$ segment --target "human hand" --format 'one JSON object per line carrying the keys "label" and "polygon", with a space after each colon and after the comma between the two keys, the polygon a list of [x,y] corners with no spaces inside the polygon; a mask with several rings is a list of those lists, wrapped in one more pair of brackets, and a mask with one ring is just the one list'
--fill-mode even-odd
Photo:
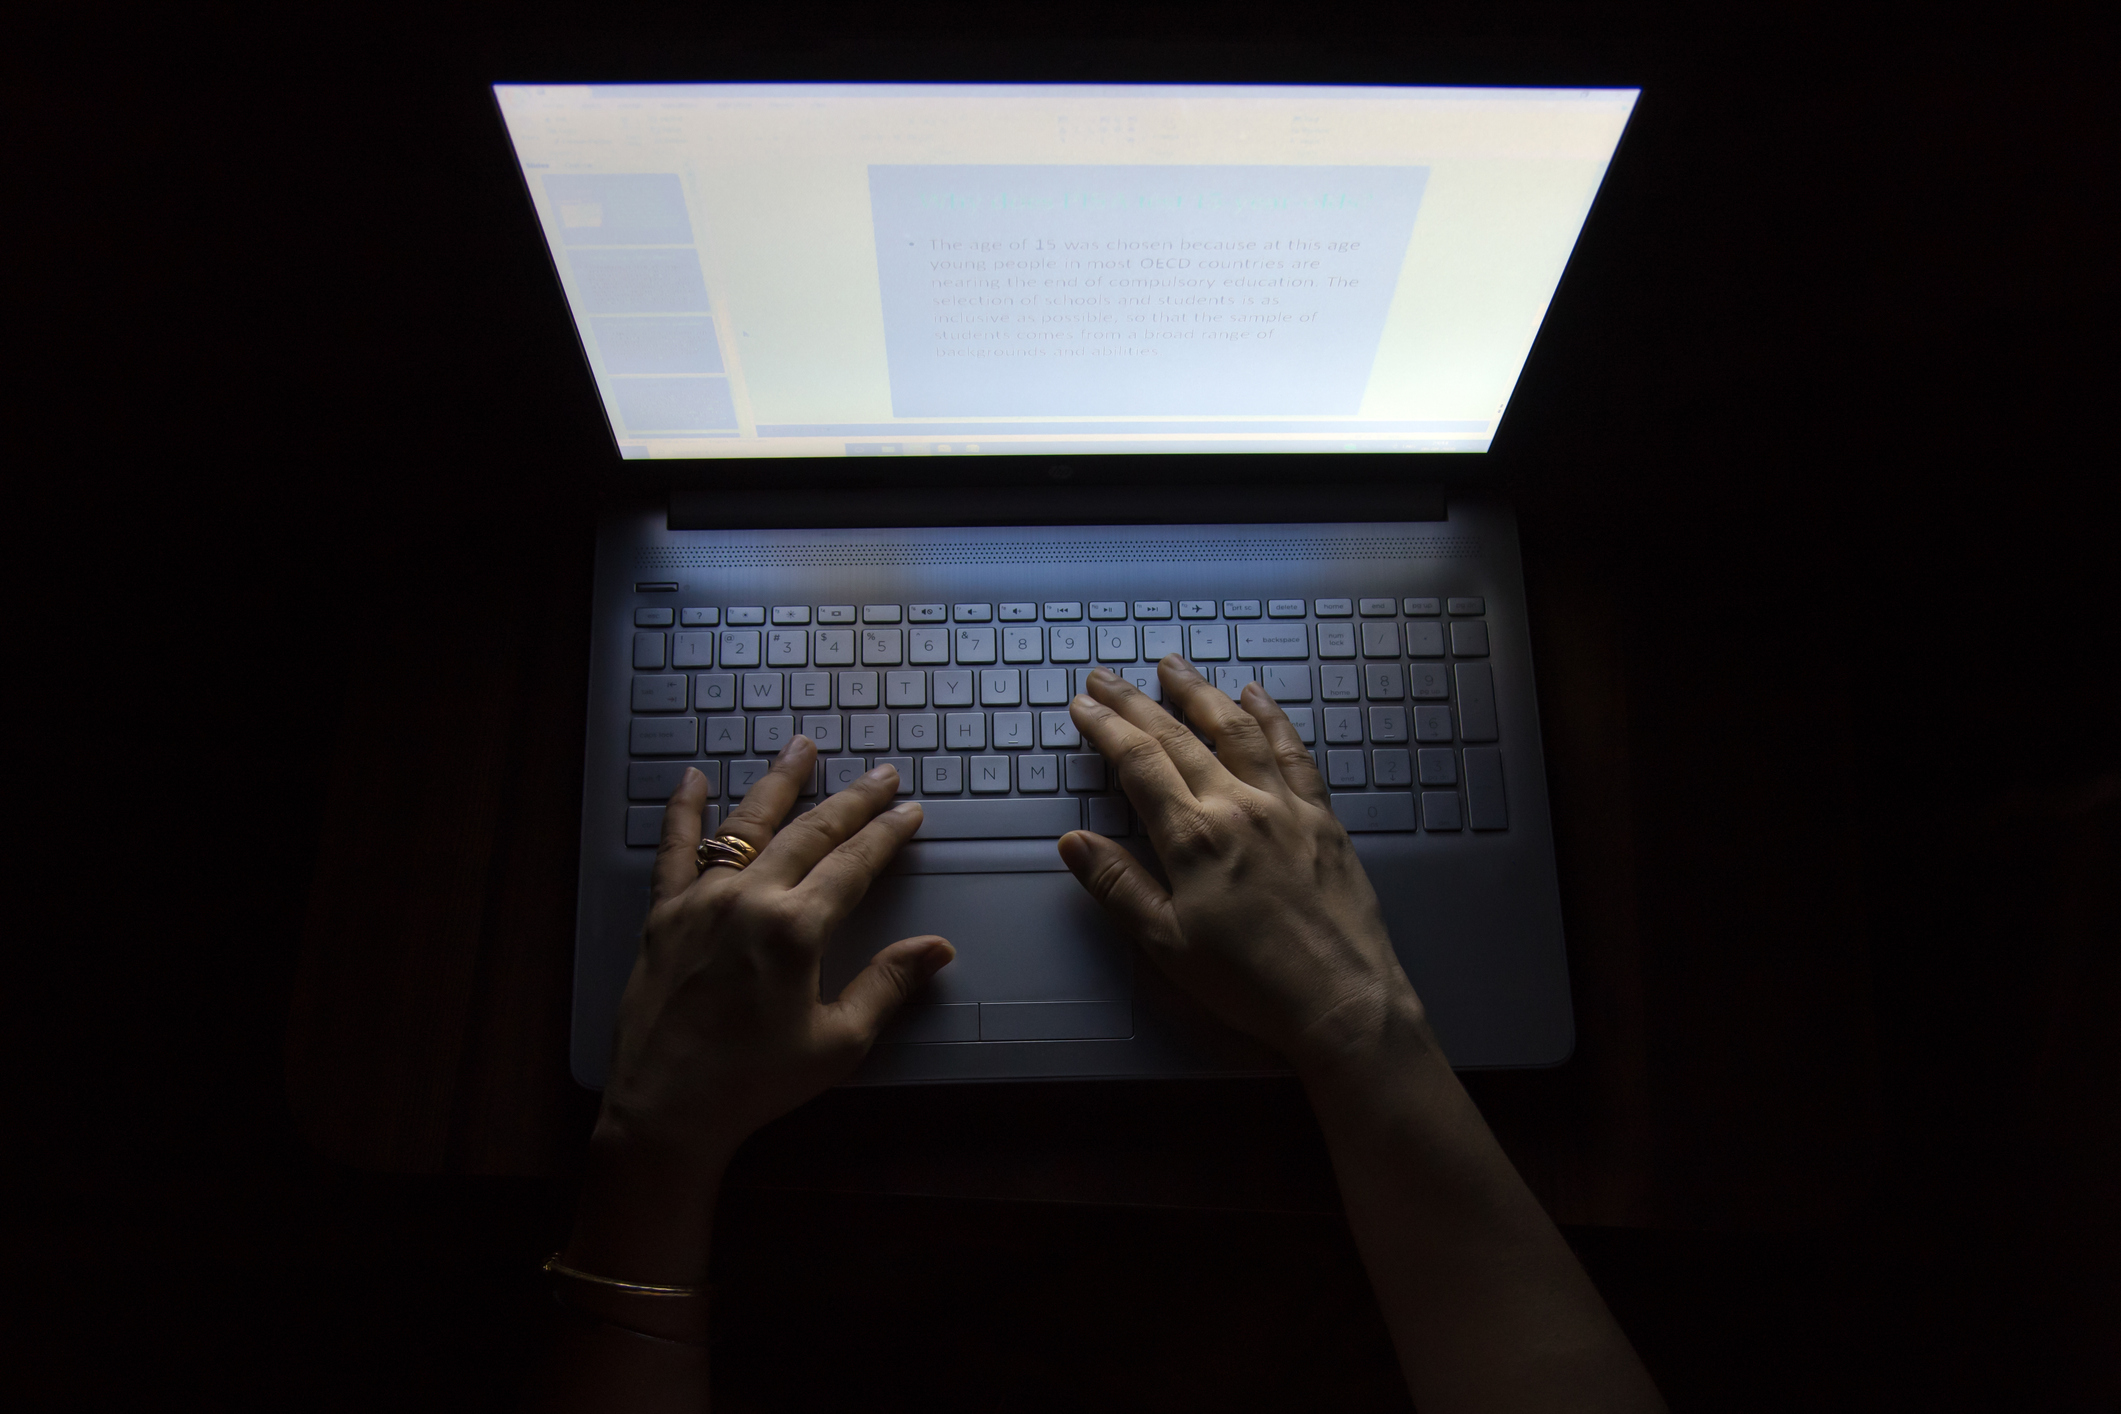
{"label": "human hand", "polygon": [[1287,717],[1256,682],[1234,703],[1175,653],[1158,664],[1164,697],[1215,743],[1212,751],[1170,713],[1106,668],[1094,671],[1070,712],[1080,731],[1112,764],[1171,882],[1168,889],[1125,849],[1102,836],[1078,830],[1059,841],[1064,862],[1161,969],[1227,1023],[1271,1045],[1299,1067],[1346,1053],[1397,1023],[1424,1026],[1419,1002],[1392,950],[1374,892],[1344,828],[1331,811],[1327,787]]}
{"label": "human hand", "polygon": [[812,771],[816,747],[797,735],[720,827],[759,850],[749,867],[697,869],[705,779],[690,771],[667,806],[642,948],[620,1005],[615,1060],[605,1093],[603,1122],[665,1150],[723,1158],[755,1130],[850,1074],[896,1009],[955,954],[948,941],[932,936],[903,939],[888,946],[830,1002],[820,1000],[820,958],[828,938],[922,821],[918,804],[894,804],[897,771],[883,765],[775,831]]}

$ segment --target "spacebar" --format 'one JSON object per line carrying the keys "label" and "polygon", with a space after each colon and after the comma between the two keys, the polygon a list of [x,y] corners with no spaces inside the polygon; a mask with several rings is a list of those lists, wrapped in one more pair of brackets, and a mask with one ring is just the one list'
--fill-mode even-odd
{"label": "spacebar", "polygon": [[996,800],[920,800],[925,817],[915,839],[983,839],[1057,837],[1081,827],[1081,806],[1073,797],[1015,798]]}

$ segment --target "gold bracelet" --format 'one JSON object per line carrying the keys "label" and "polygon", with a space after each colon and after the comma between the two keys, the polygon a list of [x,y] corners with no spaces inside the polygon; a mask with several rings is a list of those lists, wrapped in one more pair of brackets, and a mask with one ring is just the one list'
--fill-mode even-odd
{"label": "gold bracelet", "polygon": [[556,1252],[543,1266],[544,1271],[618,1289],[640,1295],[681,1297],[706,1295],[708,1289],[704,1287],[680,1287],[636,1283],[594,1275],[562,1265],[559,1260],[561,1254]]}

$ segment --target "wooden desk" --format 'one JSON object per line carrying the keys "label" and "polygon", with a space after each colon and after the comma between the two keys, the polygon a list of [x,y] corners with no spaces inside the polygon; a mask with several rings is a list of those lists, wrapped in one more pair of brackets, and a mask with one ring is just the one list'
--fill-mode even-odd
{"label": "wooden desk", "polygon": [[[1527,515],[1525,557],[1579,1032],[1577,1056],[1555,1071],[1472,1074],[1467,1083],[1529,1181],[1564,1224],[1801,1228],[1845,1214],[1864,1192],[1871,1150],[1873,1066],[1864,940],[1845,782],[1853,777],[1847,710],[1836,700],[1761,671],[1775,624],[1713,601],[1658,600],[1650,613],[1617,552],[1600,560]],[[531,580],[515,574],[409,614],[378,614],[357,651],[292,1010],[287,1078],[296,1112],[317,1149],[339,1163],[391,1172],[516,1175],[564,1173],[580,1151],[595,1105],[567,1073],[567,1036],[586,663],[590,539],[587,525],[559,536]],[[1327,1211],[1338,1205],[1320,1140],[1293,1081],[1214,1081],[915,1088],[833,1092],[755,1138],[730,1177],[735,1185],[1034,1200]]]}

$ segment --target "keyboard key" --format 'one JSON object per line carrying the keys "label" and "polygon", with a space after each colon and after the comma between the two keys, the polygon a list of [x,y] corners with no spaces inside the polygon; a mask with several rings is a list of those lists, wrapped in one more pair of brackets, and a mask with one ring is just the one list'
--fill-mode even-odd
{"label": "keyboard key", "polygon": [[1501,830],[1507,828],[1507,807],[1500,750],[1493,747],[1468,747],[1463,751],[1468,824],[1474,830]]}
{"label": "keyboard key", "polygon": [[660,632],[636,632],[633,637],[632,665],[637,670],[659,670],[665,666],[666,635]]}
{"label": "keyboard key", "polygon": [[1480,616],[1485,613],[1484,598],[1479,596],[1454,596],[1447,600],[1448,612],[1452,615]]}
{"label": "keyboard key", "polygon": [[932,755],[922,759],[919,770],[921,792],[925,795],[956,795],[963,791],[963,761],[960,757],[948,755]]}
{"label": "keyboard key", "polygon": [[1068,670],[1060,668],[1026,669],[1025,676],[1026,689],[1025,700],[1029,706],[1064,706],[1070,697]]}
{"label": "keyboard key", "polygon": [[937,751],[941,744],[937,713],[901,713],[897,719],[897,749],[901,752],[927,753]]}
{"label": "keyboard key", "polygon": [[865,628],[861,634],[861,661],[864,666],[893,666],[903,662],[903,629],[871,629]]}
{"label": "keyboard key", "polygon": [[729,762],[728,775],[728,793],[731,799],[739,799],[746,795],[751,787],[764,778],[770,768],[770,762],[762,759],[739,760]]}
{"label": "keyboard key", "polygon": [[[990,801],[957,800],[937,802],[924,810],[924,822],[915,839],[1024,838],[1055,838],[1081,827],[1081,806],[1072,796]],[[1006,790],[1010,759],[990,756],[970,762],[974,793],[981,793],[980,772],[991,767],[1000,772],[1001,790]]]}
{"label": "keyboard key", "polygon": [[1340,623],[1321,623],[1316,626],[1318,656],[1322,659],[1351,659],[1356,656],[1354,626],[1350,624]]}
{"label": "keyboard key", "polygon": [[951,750],[984,750],[987,744],[986,727],[986,714],[979,712],[946,714],[944,745]]}
{"label": "keyboard key", "polygon": [[672,626],[674,619],[674,610],[666,607],[641,607],[634,610],[633,621],[637,628],[657,628]]}
{"label": "keyboard key", "polygon": [[1018,758],[1017,769],[1018,791],[1028,794],[1046,794],[1059,792],[1059,765],[1058,756],[1034,752]]}
{"label": "keyboard key", "polygon": [[1021,702],[1020,674],[1015,668],[983,670],[979,675],[981,704],[987,706],[1014,706]]}
{"label": "keyboard key", "polygon": [[1225,600],[1223,604],[1224,617],[1235,619],[1258,619],[1262,614],[1261,602],[1256,600]]}
{"label": "keyboard key", "polygon": [[950,664],[952,632],[946,626],[914,628],[907,633],[908,663],[915,665],[931,666]]}
{"label": "keyboard key", "polygon": [[801,732],[812,740],[820,754],[836,753],[844,749],[843,725],[841,716],[836,713],[821,714],[804,714],[801,719]]}
{"label": "keyboard key", "polygon": [[1103,791],[1106,784],[1106,763],[1101,755],[1094,753],[1075,753],[1066,755],[1064,765],[1066,790],[1077,792]]}
{"label": "keyboard key", "polygon": [[720,612],[718,608],[710,607],[690,607],[679,610],[679,623],[684,628],[716,627],[720,620]]}
{"label": "keyboard key", "polygon": [[1153,701],[1159,703],[1163,701],[1160,676],[1153,664],[1126,665],[1117,670],[1119,677]]}
{"label": "keyboard key", "polygon": [[746,720],[742,715],[714,716],[705,720],[705,751],[711,754],[738,754],[747,748],[748,734]]}
{"label": "keyboard key", "polygon": [[1330,743],[1359,743],[1364,739],[1360,709],[1349,707],[1323,708],[1324,734],[1325,740]]}
{"label": "keyboard key", "polygon": [[1025,622],[1034,621],[1037,617],[1037,605],[1033,603],[1004,603],[999,605],[999,619],[1004,622]]}
{"label": "keyboard key", "polygon": [[1030,712],[996,712],[991,715],[992,746],[997,749],[1020,749],[1032,747],[1036,739],[1034,716]]}
{"label": "keyboard key", "polygon": [[1308,636],[1303,623],[1282,623],[1268,622],[1241,624],[1236,627],[1237,657],[1243,660],[1301,660],[1308,657]]}
{"label": "keyboard key", "polygon": [[1402,612],[1408,616],[1435,616],[1441,612],[1440,600],[1435,597],[1409,597],[1402,600]]}
{"label": "keyboard key", "polygon": [[996,663],[998,655],[998,633],[994,627],[960,627],[954,632],[956,662],[961,665],[979,665]]}
{"label": "keyboard key", "polygon": [[814,633],[814,664],[820,667],[852,666],[855,661],[855,631],[850,629],[820,629]]}
{"label": "keyboard key", "polygon": [[1365,622],[1360,625],[1363,656],[1367,658],[1396,658],[1400,656],[1400,637],[1396,622]]}
{"label": "keyboard key", "polygon": [[1316,741],[1313,709],[1306,707],[1285,708],[1285,713],[1295,730],[1300,741],[1307,745],[1314,745]]}
{"label": "keyboard key", "polygon": [[719,796],[721,763],[717,761],[676,761],[638,761],[628,763],[628,799],[664,802],[676,791],[687,768],[700,769],[708,778],[708,797]]}
{"label": "keyboard key", "polygon": [[1136,629],[1131,625],[1102,625],[1096,629],[1097,660],[1102,663],[1122,663],[1135,661],[1138,655],[1136,649]]}
{"label": "keyboard key", "polygon": [[890,764],[899,775],[895,795],[912,795],[916,785],[916,763],[912,757],[901,755],[888,755],[875,757],[871,766],[878,767]]}
{"label": "keyboard key", "polygon": [[1096,796],[1084,801],[1085,824],[1083,828],[1110,838],[1121,837],[1132,833],[1131,814],[1126,798],[1115,796]]}
{"label": "keyboard key", "polygon": [[862,753],[888,752],[892,749],[890,716],[885,713],[855,713],[847,715],[848,750]]}
{"label": "keyboard key", "polygon": [[1143,661],[1152,663],[1174,653],[1183,654],[1183,629],[1176,625],[1150,625],[1141,627],[1140,634],[1142,647],[1141,654]]}
{"label": "keyboard key", "polygon": [[1077,747],[1081,745],[1080,734],[1069,713],[1062,711],[1046,711],[1039,713],[1039,746],[1049,749]]}
{"label": "keyboard key", "polygon": [[1412,769],[1408,751],[1402,748],[1377,749],[1372,752],[1372,779],[1377,786],[1406,786],[1412,784]]}
{"label": "keyboard key", "polygon": [[763,607],[732,607],[727,611],[726,622],[732,626],[759,626],[765,622],[765,611]]}
{"label": "keyboard key", "polygon": [[821,624],[852,624],[856,622],[856,611],[853,605],[835,605],[833,606],[819,606],[817,612],[817,621]]}
{"label": "keyboard key", "polygon": [[1457,775],[1455,753],[1448,749],[1438,748],[1422,748],[1416,752],[1418,776],[1423,786],[1448,786],[1457,784]]}
{"label": "keyboard key", "polygon": [[1382,743],[1406,742],[1408,726],[1405,707],[1389,707],[1373,707],[1369,709],[1370,741]]}
{"label": "keyboard key", "polygon": [[1395,611],[1394,601],[1389,598],[1362,598],[1359,602],[1359,613],[1366,617],[1391,617]]}
{"label": "keyboard key", "polygon": [[856,783],[867,770],[864,758],[860,756],[835,756],[824,761],[824,790],[827,795],[834,795]]}
{"label": "keyboard key", "polygon": [[1357,794],[1332,794],[1330,800],[1334,814],[1349,833],[1411,831],[1415,828],[1413,798],[1411,792],[1368,792]]}
{"label": "keyboard key", "polygon": [[1319,666],[1321,698],[1328,701],[1349,701],[1358,699],[1360,692],[1360,678],[1356,667],[1351,664],[1324,663]]}
{"label": "keyboard key", "polygon": [[742,680],[742,706],[752,710],[779,710],[784,704],[784,676],[777,672],[744,673]]}
{"label": "keyboard key", "polygon": [[659,846],[664,812],[660,806],[628,806],[626,815],[625,834],[626,845],[633,848]]}
{"label": "keyboard key", "polygon": [[1213,670],[1213,680],[1217,688],[1223,692],[1234,702],[1238,700],[1245,685],[1255,680],[1255,668],[1248,666],[1216,666]]}
{"label": "keyboard key", "polygon": [[696,674],[694,681],[694,707],[703,712],[733,712],[737,707],[735,674],[726,672]]}
{"label": "keyboard key", "polygon": [[794,719],[792,715],[759,715],[752,718],[752,751],[761,754],[776,754],[788,744],[795,734]]}
{"label": "keyboard key", "polygon": [[1169,620],[1174,615],[1171,601],[1134,601],[1133,610],[1135,618],[1143,620]]}
{"label": "keyboard key", "polygon": [[1450,625],[1451,633],[1451,651],[1455,656],[1467,658],[1487,657],[1489,653],[1488,626],[1482,621],[1470,621],[1454,622]]}
{"label": "keyboard key", "polygon": [[890,604],[888,605],[864,605],[862,609],[862,620],[863,624],[899,624],[902,620],[902,609],[900,605]]}
{"label": "keyboard key", "polygon": [[719,642],[719,660],[723,667],[760,667],[762,635],[758,630],[726,629],[721,632]]}
{"label": "keyboard key", "polygon": [[1087,626],[1057,626],[1049,631],[1051,660],[1056,663],[1081,663],[1090,661],[1092,648],[1092,630]]}
{"label": "keyboard key", "polygon": [[1462,828],[1459,797],[1455,791],[1423,791],[1421,802],[1424,828],[1431,831],[1456,831]]}
{"label": "keyboard key", "polygon": [[1328,750],[1327,755],[1327,771],[1328,783],[1333,786],[1360,787],[1367,784],[1362,750]]}
{"label": "keyboard key", "polygon": [[1300,599],[1276,599],[1267,601],[1267,613],[1270,618],[1302,618],[1305,613],[1305,602]]}
{"label": "keyboard key", "polygon": [[[969,758],[966,763],[967,781],[970,791],[975,794],[1005,794],[1010,790],[1011,766],[1010,757],[995,755],[982,755]],[[986,837],[979,834],[969,837]]]}
{"label": "keyboard key", "polygon": [[1267,664],[1260,668],[1260,681],[1270,697],[1279,702],[1309,702],[1312,696],[1311,674],[1307,664]]}
{"label": "keyboard key", "polygon": [[1001,634],[1002,662],[1015,664],[1038,663],[1044,660],[1044,632],[1036,625],[1006,627]]}
{"label": "keyboard key", "polygon": [[811,610],[808,605],[797,606],[776,606],[771,609],[771,621],[774,626],[807,625],[811,622]]}
{"label": "keyboard key", "polygon": [[1405,625],[1405,634],[1408,656],[1416,658],[1433,658],[1443,656],[1443,626],[1436,622],[1410,622]]}
{"label": "keyboard key", "polygon": [[912,623],[941,623],[947,620],[947,610],[945,605],[937,604],[908,606],[908,620]]}
{"label": "keyboard key", "polygon": [[975,674],[969,670],[935,670],[931,679],[934,705],[940,707],[973,705]]}
{"label": "keyboard key", "polygon": [[985,603],[971,603],[953,605],[953,618],[957,623],[987,623],[993,619],[993,605]]}
{"label": "keyboard key", "polygon": [[767,665],[779,667],[791,666],[798,667],[807,665],[809,633],[803,630],[775,630],[766,635]]}
{"label": "keyboard key", "polygon": [[1344,598],[1322,598],[1314,601],[1314,611],[1319,618],[1348,617],[1352,615],[1352,600]]}
{"label": "keyboard key", "polygon": [[635,718],[630,721],[630,754],[640,756],[692,756],[698,753],[698,720],[693,717],[678,717]]}
{"label": "keyboard key", "polygon": [[1091,601],[1088,606],[1089,618],[1094,621],[1111,620],[1121,620],[1127,617],[1127,605],[1125,601]]}
{"label": "keyboard key", "polygon": [[838,673],[837,705],[843,708],[874,708],[881,705],[879,695],[879,675],[875,672],[854,671]]}
{"label": "keyboard key", "polygon": [[1227,661],[1230,657],[1230,630],[1226,624],[1197,624],[1190,627],[1188,656],[1197,662],[1206,661]]}
{"label": "keyboard key", "polygon": [[801,672],[788,674],[788,707],[792,710],[821,710],[832,706],[831,684],[832,674],[823,672]]}
{"label": "keyboard key", "polygon": [[1416,663],[1408,665],[1410,695],[1416,699],[1435,700],[1447,699],[1449,695],[1447,674],[1442,664]]}
{"label": "keyboard key", "polygon": [[1216,603],[1212,600],[1180,600],[1179,605],[1179,615],[1181,619],[1210,619],[1216,616]]}
{"label": "keyboard key", "polygon": [[[1462,663],[1455,666],[1458,691],[1459,720],[1462,739],[1468,742],[1493,742],[1498,736],[1492,669],[1487,663]],[[1470,779],[1471,767],[1469,762],[1467,769]]]}
{"label": "keyboard key", "polygon": [[674,712],[686,710],[688,679],[683,675],[637,675],[632,678],[631,693],[631,707],[634,712]]}
{"label": "keyboard key", "polygon": [[714,632],[704,632],[679,632],[672,635],[671,650],[671,666],[680,668],[712,667]]}
{"label": "keyboard key", "polygon": [[1419,706],[1414,709],[1415,741],[1425,741],[1450,742],[1453,738],[1453,724],[1448,706]]}
{"label": "keyboard key", "polygon": [[1044,604],[1044,614],[1048,621],[1080,621],[1083,616],[1083,605],[1079,602],[1049,603]]}
{"label": "keyboard key", "polygon": [[919,671],[896,671],[885,674],[885,705],[894,708],[917,708],[926,706],[926,692],[927,674]]}
{"label": "keyboard key", "polygon": [[1405,696],[1401,664],[1394,662],[1364,664],[1365,695],[1370,701],[1397,701]]}

